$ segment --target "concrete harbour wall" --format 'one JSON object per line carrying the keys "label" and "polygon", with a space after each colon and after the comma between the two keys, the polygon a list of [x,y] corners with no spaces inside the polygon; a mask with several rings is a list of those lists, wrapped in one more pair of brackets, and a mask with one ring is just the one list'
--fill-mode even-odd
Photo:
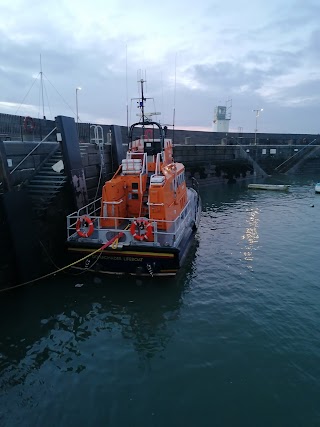
{"label": "concrete harbour wall", "polygon": [[[255,146],[252,134],[220,134],[211,132],[194,132],[177,130],[173,136],[169,130],[167,136],[174,137],[174,159],[185,164],[187,180],[194,176],[200,185],[211,183],[222,184],[275,173],[277,167],[292,157],[297,163],[307,156],[320,159],[320,150],[317,151],[318,135],[274,135],[260,134]],[[54,128],[56,122],[42,121],[36,122],[32,134],[26,131],[22,118],[16,119],[16,123],[11,128],[21,135],[20,139],[11,134],[9,126],[6,134],[1,133],[4,116],[0,114],[0,138],[5,140],[4,144],[9,171],[16,169],[11,175],[16,196],[19,197],[19,189],[27,188],[27,183],[46,161],[52,152],[59,148],[54,132],[48,140],[36,146],[46,135],[41,133],[45,128],[48,132]],[[112,176],[117,166],[117,160],[110,141],[110,126],[103,124],[104,142],[102,148],[92,141],[92,129],[90,124],[80,124],[79,129],[80,142],[79,146],[86,182],[89,201],[101,194],[101,188],[106,180]],[[42,242],[49,254],[42,254],[47,261],[48,266],[52,267],[49,260],[60,252],[65,240],[65,216],[73,210],[72,201],[71,186],[66,186],[47,209],[44,217],[35,219],[34,228],[37,234],[37,239]],[[14,269],[12,257],[13,251],[7,231],[6,219],[0,204],[0,236],[1,242],[0,283],[10,282],[12,278],[10,274]],[[126,139],[127,129],[123,126],[121,130],[124,143]],[[18,164],[31,152],[33,153],[20,165]],[[313,141],[313,145],[307,145]]]}

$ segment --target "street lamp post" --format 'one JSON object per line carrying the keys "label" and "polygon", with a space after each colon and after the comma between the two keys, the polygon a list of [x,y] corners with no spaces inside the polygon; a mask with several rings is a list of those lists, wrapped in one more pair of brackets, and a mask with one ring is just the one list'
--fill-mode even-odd
{"label": "street lamp post", "polygon": [[254,109],[253,112],[255,112],[256,116],[254,117],[256,117],[255,132],[255,145],[257,145],[257,138],[258,126],[257,128],[259,114],[264,110],[262,109]]}
{"label": "street lamp post", "polygon": [[76,115],[77,129],[78,127],[79,118],[78,111],[78,91],[81,90],[81,87],[77,87],[76,90]]}

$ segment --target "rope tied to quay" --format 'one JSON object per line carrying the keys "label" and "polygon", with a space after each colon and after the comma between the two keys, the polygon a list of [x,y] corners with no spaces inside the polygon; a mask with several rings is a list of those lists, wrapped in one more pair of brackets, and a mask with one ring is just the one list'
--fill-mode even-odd
{"label": "rope tied to quay", "polygon": [[125,234],[121,232],[115,236],[99,248],[87,255],[76,261],[54,271],[41,276],[35,279],[33,279],[17,285],[2,289],[0,289],[0,293],[8,291],[22,287],[32,284],[41,280],[55,275],[81,262],[85,260],[94,255],[100,251],[102,251],[106,248],[111,245],[121,237]]}

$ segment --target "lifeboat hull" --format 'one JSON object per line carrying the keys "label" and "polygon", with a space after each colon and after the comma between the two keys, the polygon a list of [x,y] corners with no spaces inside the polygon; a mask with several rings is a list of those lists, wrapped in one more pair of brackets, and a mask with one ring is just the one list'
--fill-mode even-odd
{"label": "lifeboat hull", "polygon": [[[124,247],[115,249],[107,248],[94,254],[82,262],[78,263],[74,268],[91,272],[116,275],[152,276],[175,276],[181,266],[183,258],[184,251],[176,248],[149,248],[145,246],[136,246],[133,248]],[[96,251],[100,246],[87,244],[88,246],[73,244],[68,247],[69,253],[74,261]]]}

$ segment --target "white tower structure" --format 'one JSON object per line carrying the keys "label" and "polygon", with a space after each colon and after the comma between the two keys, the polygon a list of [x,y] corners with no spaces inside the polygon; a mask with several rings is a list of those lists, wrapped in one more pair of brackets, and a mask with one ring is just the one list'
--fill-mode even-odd
{"label": "white tower structure", "polygon": [[226,103],[226,106],[217,106],[214,111],[213,130],[215,132],[225,132],[225,133],[229,132],[229,123],[231,119],[231,114],[232,100],[228,100]]}

